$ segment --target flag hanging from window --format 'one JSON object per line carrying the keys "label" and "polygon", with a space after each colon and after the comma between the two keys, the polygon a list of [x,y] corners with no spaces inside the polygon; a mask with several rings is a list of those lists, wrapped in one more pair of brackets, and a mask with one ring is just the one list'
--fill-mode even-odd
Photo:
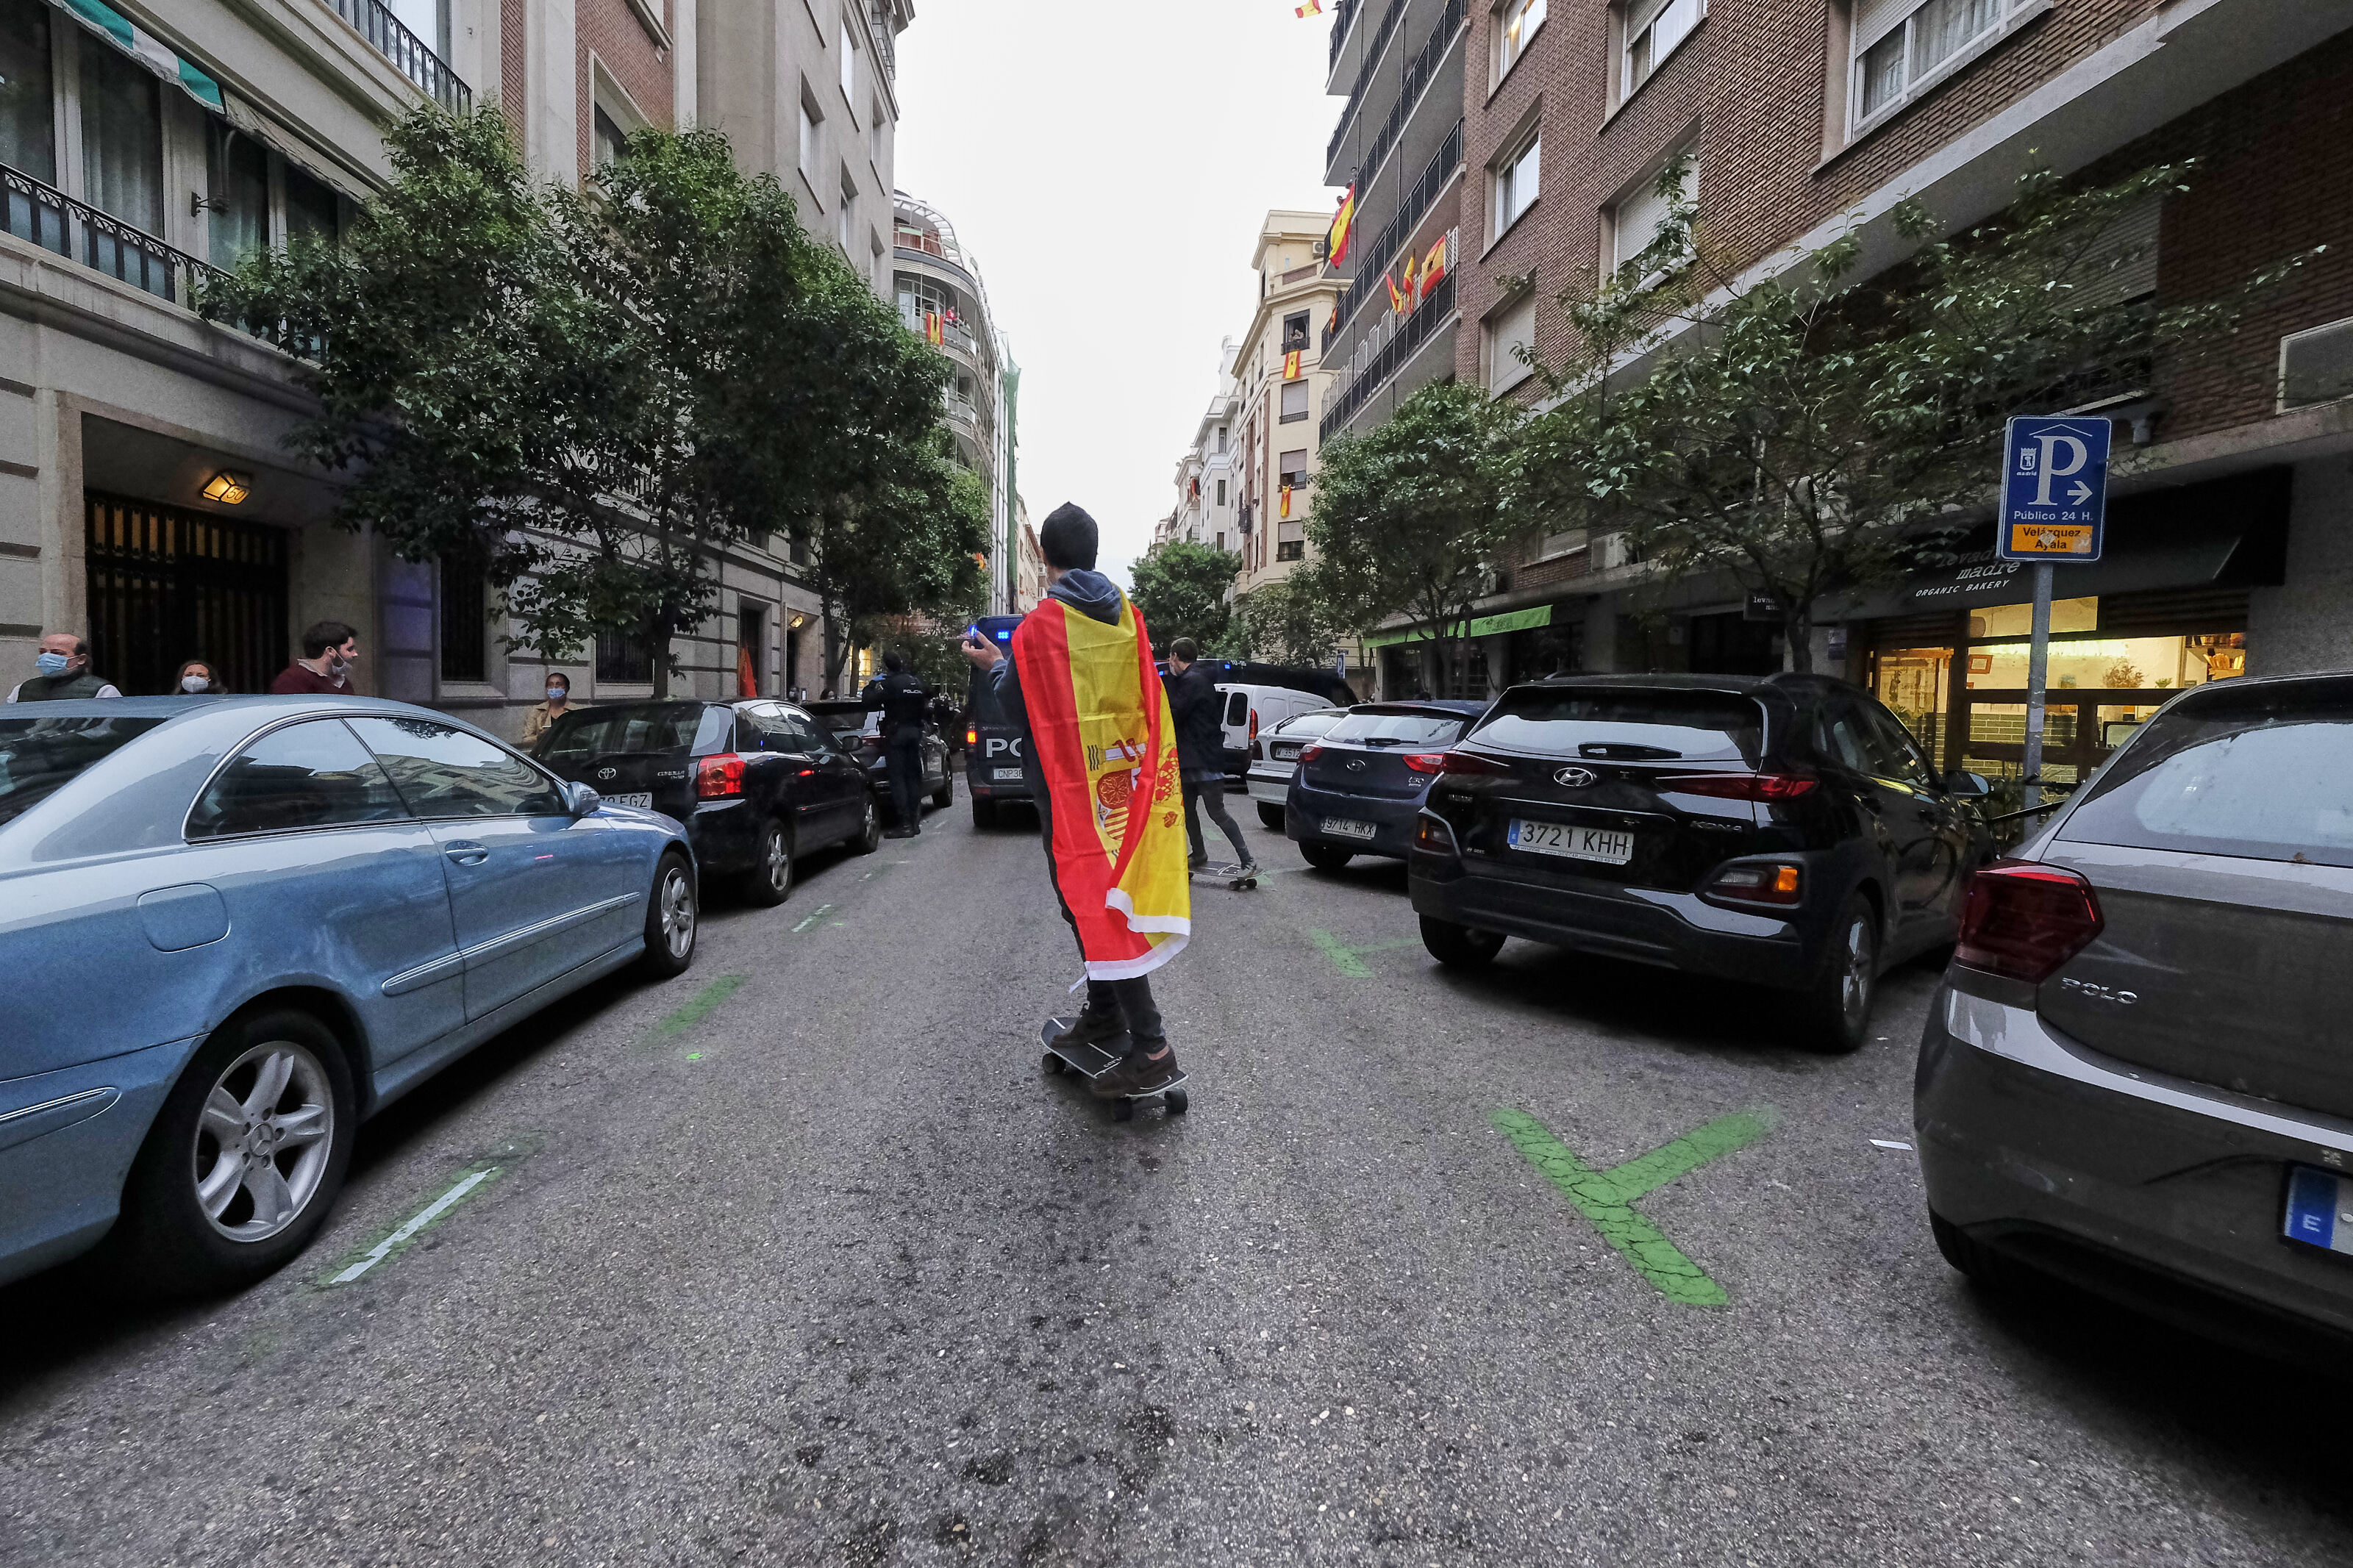
{"label": "flag hanging from window", "polygon": [[1324,331],[1327,335],[1336,333],[1340,324],[1340,318],[1337,301],[1335,300],[1325,325]]}
{"label": "flag hanging from window", "polygon": [[1354,187],[1353,183],[1344,194],[1329,232],[1327,242],[1327,257],[1330,264],[1335,267],[1345,261],[1352,234],[1354,213]]}
{"label": "flag hanging from window", "polygon": [[1293,487],[1287,484],[1281,487],[1280,515],[1281,519],[1289,519],[1292,513],[1293,495]]}
{"label": "flag hanging from window", "polygon": [[1390,308],[1393,313],[1403,314],[1405,308],[1404,300],[1392,276],[1385,272],[1383,280],[1388,291]]}
{"label": "flag hanging from window", "polygon": [[1448,236],[1441,236],[1431,247],[1424,261],[1422,272],[1422,289],[1425,295],[1447,274],[1449,266]]}
{"label": "flag hanging from window", "polygon": [[1409,308],[1419,300],[1417,276],[1417,258],[1409,252],[1406,258],[1401,274],[1401,291]]}
{"label": "flag hanging from window", "polygon": [[1322,14],[1323,8],[1322,0],[1306,0],[1306,3],[1294,7],[1295,17],[1303,19]]}
{"label": "flag hanging from window", "polygon": [[932,345],[940,346],[944,344],[944,319],[939,312],[926,312],[924,320],[925,337]]}
{"label": "flag hanging from window", "polygon": [[1284,357],[1283,380],[1287,382],[1300,379],[1303,374],[1302,365],[1303,350],[1290,350]]}

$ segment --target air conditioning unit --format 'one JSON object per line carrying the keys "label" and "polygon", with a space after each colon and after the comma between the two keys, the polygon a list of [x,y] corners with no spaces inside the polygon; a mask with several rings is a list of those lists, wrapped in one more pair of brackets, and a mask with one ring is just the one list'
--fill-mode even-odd
{"label": "air conditioning unit", "polygon": [[2283,336],[2280,350],[2278,410],[2283,412],[2353,395],[2353,317]]}

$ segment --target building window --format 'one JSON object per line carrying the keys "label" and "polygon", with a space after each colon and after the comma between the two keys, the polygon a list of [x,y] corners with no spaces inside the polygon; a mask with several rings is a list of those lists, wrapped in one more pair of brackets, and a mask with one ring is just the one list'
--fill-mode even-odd
{"label": "building window", "polygon": [[1308,347],[1309,332],[1309,314],[1303,311],[1287,316],[1282,323],[1282,352],[1287,354],[1295,351],[1303,351]]}
{"label": "building window", "polygon": [[[886,133],[888,127],[881,100],[877,99],[870,103],[869,145],[870,158],[880,176],[889,163]],[[889,182],[886,177],[881,183],[888,186]]]}
{"label": "building window", "polygon": [[1891,110],[1930,83],[1944,65],[1999,30],[2013,0],[1856,0],[1852,28],[1853,123],[1860,125]]}
{"label": "building window", "polygon": [[607,632],[597,635],[594,665],[596,679],[600,682],[642,684],[651,681],[651,662],[649,651],[642,639],[632,635]]}
{"label": "building window", "polygon": [[1228,503],[1228,481],[1224,479],[1219,479],[1216,484],[1215,497],[1217,505],[1223,507]]}
{"label": "building window", "polygon": [[48,184],[57,183],[48,7],[36,0],[0,0],[0,162]]}
{"label": "building window", "polygon": [[1227,535],[1222,530],[1215,533],[1215,548],[1222,552],[1227,551]]}
{"label": "building window", "polygon": [[1532,37],[1544,22],[1546,11],[1546,0],[1506,0],[1495,14],[1495,54],[1493,79],[1499,83],[1525,53]]}
{"label": "building window", "polygon": [[846,256],[855,258],[855,218],[858,191],[852,177],[845,167],[840,175],[839,201],[837,216],[839,241]]}
{"label": "building window", "polygon": [[627,139],[626,134],[609,113],[599,104],[592,107],[592,142],[594,165],[599,167],[614,163],[621,156]]}
{"label": "building window", "polygon": [[1304,449],[1293,449],[1281,454],[1277,463],[1281,486],[1295,489],[1303,487],[1308,483],[1307,470],[1308,452]]}
{"label": "building window", "polygon": [[1540,134],[1533,133],[1495,164],[1492,176],[1493,187],[1493,233],[1497,238],[1506,232],[1538,197],[1541,143]]}
{"label": "building window", "polygon": [[442,681],[480,682],[487,679],[488,589],[484,565],[478,553],[465,551],[443,558],[439,569],[439,671]]}
{"label": "building window", "polygon": [[845,102],[853,105],[857,93],[857,51],[850,22],[845,17],[841,23],[839,56],[840,85]]}
{"label": "building window", "polygon": [[1280,423],[1306,419],[1309,415],[1309,388],[1306,380],[1285,382],[1282,386]]}
{"label": "building window", "polygon": [[212,265],[231,269],[266,247],[269,241],[269,189],[267,154],[259,142],[219,119],[209,119],[207,138],[209,200],[208,247]]}
{"label": "building window", "polygon": [[[1625,268],[1642,255],[1659,237],[1676,205],[1695,205],[1700,173],[1697,153],[1687,149],[1672,154],[1647,174],[1610,209],[1610,241],[1606,260],[1612,271]],[[1680,167],[1680,179],[1673,183],[1674,196],[1662,195],[1659,188],[1670,164]],[[1640,280],[1647,285],[1656,273]]]}
{"label": "building window", "polygon": [[289,239],[306,237],[331,247],[337,242],[339,228],[339,200],[333,190],[290,163],[284,171],[285,219]]}
{"label": "building window", "polygon": [[818,129],[823,118],[805,86],[799,110],[799,153],[798,166],[811,191],[818,189],[817,174],[819,163]]}
{"label": "building window", "polygon": [[1224,454],[1228,449],[1228,426],[1221,426],[1217,428],[1217,445],[1216,449],[1218,453]]}
{"label": "building window", "polygon": [[1491,393],[1501,393],[1520,384],[1534,373],[1520,351],[1533,349],[1536,317],[1536,294],[1532,290],[1504,309],[1488,322],[1486,329],[1487,386]]}
{"label": "building window", "polygon": [[1303,559],[1303,541],[1287,540],[1277,542],[1276,559],[1278,563],[1300,561]]}
{"label": "building window", "polygon": [[1636,0],[1625,10],[1626,26],[1620,81],[1620,100],[1630,96],[1694,29],[1705,15],[1704,0]]}
{"label": "building window", "polygon": [[117,50],[93,41],[80,51],[84,198],[106,214],[152,233],[161,233],[163,213],[162,181],[162,133],[157,77]]}

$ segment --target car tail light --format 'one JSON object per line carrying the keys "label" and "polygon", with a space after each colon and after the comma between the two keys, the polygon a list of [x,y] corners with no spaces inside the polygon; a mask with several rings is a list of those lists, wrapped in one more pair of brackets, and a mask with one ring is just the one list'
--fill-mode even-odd
{"label": "car tail light", "polygon": [[709,755],[699,760],[696,777],[696,795],[698,799],[712,799],[742,796],[745,761],[741,755],[730,752]]}
{"label": "car tail light", "polygon": [[1444,771],[1448,753],[1444,752],[1403,753],[1401,760],[1409,770],[1422,773],[1437,773]]}
{"label": "car tail light", "polygon": [[1788,906],[1801,902],[1803,882],[1801,867],[1788,864],[1747,863],[1727,867],[1714,879],[1707,890],[1715,897],[1757,903]]}
{"label": "car tail light", "polygon": [[1321,743],[1307,745],[1299,754],[1297,760],[1303,765],[1314,761],[1322,755],[1325,749]]}
{"label": "car tail light", "polygon": [[[1436,771],[1448,774],[1489,775],[1508,775],[1512,771],[1509,765],[1488,757],[1470,752],[1452,751],[1444,752],[1427,754],[1437,758]],[[1409,766],[1413,760],[1409,758]]]}
{"label": "car tail light", "polygon": [[967,726],[965,737],[965,745],[969,748],[977,746],[978,741],[976,727]]}
{"label": "car tail light", "polygon": [[1651,780],[1653,789],[1732,799],[1771,802],[1792,799],[1809,794],[1817,786],[1818,780],[1808,776],[1780,773],[1712,773],[1666,776]]}
{"label": "car tail light", "polygon": [[1451,855],[1459,854],[1451,826],[1435,815],[1425,812],[1417,818],[1416,846],[1425,849]]}
{"label": "car tail light", "polygon": [[1966,899],[1956,961],[1970,967],[2031,983],[2041,983],[2087,946],[2105,926],[2094,888],[2081,876],[2067,869],[2029,861],[2001,860],[1979,869],[1971,880]]}
{"label": "car tail light", "polygon": [[1260,729],[1260,718],[1258,710],[1253,707],[1249,710],[1248,735],[1252,743],[1256,742]]}

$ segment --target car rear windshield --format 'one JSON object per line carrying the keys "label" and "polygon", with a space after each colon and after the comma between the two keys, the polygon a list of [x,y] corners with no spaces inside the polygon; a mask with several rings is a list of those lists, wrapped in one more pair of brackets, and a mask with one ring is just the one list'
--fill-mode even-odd
{"label": "car rear windshield", "polygon": [[1273,732],[1285,739],[1299,739],[1324,735],[1335,726],[1345,715],[1333,713],[1311,713],[1293,717],[1280,723]]}
{"label": "car rear windshield", "polygon": [[809,710],[818,721],[836,735],[861,733],[867,729],[870,720],[879,721],[881,714],[864,709],[862,705],[853,708],[810,704]]}
{"label": "car rear windshield", "polygon": [[1376,747],[1408,745],[1450,745],[1459,738],[1470,716],[1409,712],[1354,711],[1339,718],[1325,736],[1328,741]]}
{"label": "car rear windshield", "polygon": [[536,752],[543,761],[561,763],[611,753],[681,754],[692,750],[705,713],[705,704],[692,702],[629,704],[583,710],[563,715],[547,731]]}
{"label": "car rear windshield", "polygon": [[1764,713],[1757,701],[1734,693],[1695,689],[1573,688],[1525,689],[1507,692],[1475,732],[1476,741],[1513,751],[1555,756],[1613,757],[1627,760],[1757,761],[1762,752]]}
{"label": "car rear windshield", "polygon": [[0,825],[13,820],[132,739],[164,722],[163,718],[12,718],[0,720]]}
{"label": "car rear windshield", "polygon": [[2093,783],[2083,805],[2064,820],[2062,839],[2116,846],[2353,867],[2353,679],[2207,690],[2188,696],[2147,723]]}

